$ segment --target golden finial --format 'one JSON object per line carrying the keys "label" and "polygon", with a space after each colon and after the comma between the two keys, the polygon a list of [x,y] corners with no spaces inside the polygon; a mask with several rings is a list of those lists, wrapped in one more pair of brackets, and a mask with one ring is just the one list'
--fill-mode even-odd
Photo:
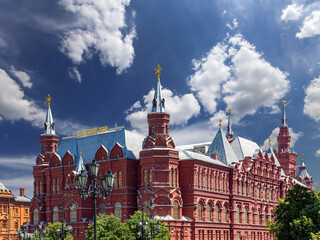
{"label": "golden finial", "polygon": [[303,161],[304,153],[301,154],[302,163],[304,160]]}
{"label": "golden finial", "polygon": [[50,105],[52,97],[51,97],[49,93],[48,96],[46,99],[46,103],[48,104],[48,108],[50,108]]}
{"label": "golden finial", "polygon": [[157,64],[157,68],[153,69],[155,70],[155,75],[157,75],[157,80],[159,81],[160,80],[160,76],[162,68],[158,65]]}
{"label": "golden finial", "polygon": [[82,158],[82,151],[80,151],[80,158]]}
{"label": "golden finial", "polygon": [[285,109],[285,105],[287,101],[283,99],[282,102],[284,110]]}
{"label": "golden finial", "polygon": [[219,126],[221,129],[222,123],[222,119],[220,119],[219,122]]}
{"label": "golden finial", "polygon": [[227,111],[229,115],[229,118],[232,112],[232,109],[230,107]]}
{"label": "golden finial", "polygon": [[268,143],[270,147],[271,145],[271,139],[268,139]]}

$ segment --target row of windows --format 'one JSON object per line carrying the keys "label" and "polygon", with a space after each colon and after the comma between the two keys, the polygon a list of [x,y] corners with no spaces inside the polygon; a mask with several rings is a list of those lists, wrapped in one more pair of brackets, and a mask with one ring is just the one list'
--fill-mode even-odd
{"label": "row of windows", "polygon": [[[250,195],[251,197],[255,197],[259,199],[267,200],[267,196],[268,196],[268,200],[273,201],[277,201],[278,199],[278,189],[268,188],[267,190],[267,187],[263,187],[263,192],[261,192],[261,188],[259,185],[255,186],[251,183],[250,186]],[[248,190],[249,190],[248,186],[250,185],[241,182],[240,181],[238,185],[238,181],[235,181],[234,188],[235,194],[249,196]],[[254,189],[255,191],[256,189],[256,195],[255,193]]]}
{"label": "row of windows", "polygon": [[[2,209],[2,214],[7,214],[8,207],[7,206],[4,206],[0,207],[0,212]],[[19,209],[20,208],[16,207],[12,209],[14,209],[14,214],[17,215],[19,214]],[[28,210],[26,207],[24,214],[27,215],[28,215]]]}
{"label": "row of windows", "polygon": [[[199,240],[205,240],[203,239],[214,240],[227,240],[231,239],[230,233],[228,231],[214,230],[207,230],[207,232],[204,231],[206,230],[198,230]],[[249,232],[244,232],[244,234],[242,236],[240,232],[237,232],[236,239],[238,240],[242,239],[249,240],[247,239],[256,240],[269,240],[274,239],[274,235],[267,232],[251,232],[251,238]],[[207,237],[204,235],[207,234]]]}
{"label": "row of windows", "polygon": [[[77,211],[76,206],[75,204],[71,204],[70,209],[70,213],[69,218],[70,216],[70,222],[77,222]],[[121,213],[121,204],[120,202],[116,202],[114,206],[114,215],[119,218],[121,219],[122,214]],[[59,211],[58,207],[54,207],[52,213],[52,222],[55,223],[59,222]],[[39,211],[36,207],[33,212],[33,223],[34,225],[38,225],[39,223]],[[105,204],[101,204],[99,207],[99,214],[106,214],[106,208]]]}
{"label": "row of windows", "polygon": [[201,172],[200,175],[197,171],[196,178],[196,187],[199,189],[212,190],[217,191],[221,191],[226,193],[228,190],[228,182],[227,178],[221,178],[217,176],[205,175],[205,179],[204,180],[203,175]]}
{"label": "row of windows", "polygon": [[[237,206],[236,213],[236,223],[252,224],[265,225],[267,221],[271,220],[271,216],[269,215],[265,212],[262,214],[259,209],[256,214],[257,214],[257,218],[256,222],[254,218],[254,214],[253,210],[249,213],[247,209],[245,208],[241,218],[240,210]],[[207,221],[222,222],[228,222],[229,213],[226,206],[222,206],[222,217],[221,214],[221,210],[219,205],[218,204],[212,209],[211,205],[207,203],[206,210],[206,219]],[[205,220],[204,219],[203,209],[204,207],[202,202],[198,203],[198,219],[201,221]]]}
{"label": "row of windows", "polygon": [[144,181],[143,179],[144,183],[144,186],[152,186],[153,178],[153,174],[152,169],[144,169],[143,177]]}

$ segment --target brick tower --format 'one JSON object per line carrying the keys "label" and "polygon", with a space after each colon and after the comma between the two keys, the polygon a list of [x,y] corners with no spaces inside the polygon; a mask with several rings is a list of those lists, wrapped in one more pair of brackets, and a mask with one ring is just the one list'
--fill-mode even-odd
{"label": "brick tower", "polygon": [[179,216],[174,216],[177,217],[181,216],[182,199],[179,184],[179,152],[175,150],[175,145],[173,140],[169,135],[169,125],[170,115],[165,112],[165,101],[162,97],[160,78],[160,73],[161,69],[159,65],[155,70],[157,77],[157,85],[153,101],[152,111],[147,116],[149,128],[149,133],[143,144],[143,149],[140,153],[140,168],[139,191],[138,197],[139,201],[138,206],[140,208],[142,203],[146,204],[151,203],[150,201],[152,198],[154,208],[151,208],[151,214],[161,216],[173,216],[173,208],[179,208]]}
{"label": "brick tower", "polygon": [[290,145],[291,137],[289,133],[289,129],[287,124],[287,120],[285,108],[286,101],[282,100],[283,107],[282,116],[282,122],[279,133],[278,138],[277,136],[278,148],[277,157],[282,167],[284,168],[285,174],[294,178],[296,177],[296,176],[297,154],[292,151],[291,152]]}

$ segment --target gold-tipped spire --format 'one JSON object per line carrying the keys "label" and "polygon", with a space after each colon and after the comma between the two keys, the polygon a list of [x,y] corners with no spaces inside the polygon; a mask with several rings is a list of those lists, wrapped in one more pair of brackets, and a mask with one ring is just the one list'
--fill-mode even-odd
{"label": "gold-tipped spire", "polygon": [[46,103],[48,104],[48,108],[50,108],[50,105],[52,97],[51,97],[49,93],[48,96],[46,99]]}
{"label": "gold-tipped spire", "polygon": [[304,153],[301,153],[301,161],[303,162],[304,161],[303,156],[304,158]]}
{"label": "gold-tipped spire", "polygon": [[270,147],[271,145],[271,139],[268,139],[268,143]]}
{"label": "gold-tipped spire", "polygon": [[285,105],[287,101],[283,99],[282,102],[284,110],[285,109]]}
{"label": "gold-tipped spire", "polygon": [[80,153],[80,158],[82,158],[82,151],[78,152]]}
{"label": "gold-tipped spire", "polygon": [[232,111],[232,110],[230,107],[227,111],[229,115],[230,118]]}
{"label": "gold-tipped spire", "polygon": [[222,119],[220,119],[219,122],[219,128],[221,128],[222,124]]}
{"label": "gold-tipped spire", "polygon": [[157,80],[160,81],[160,76],[162,68],[159,66],[159,65],[158,63],[157,68],[153,69],[155,70],[155,75],[157,75]]}

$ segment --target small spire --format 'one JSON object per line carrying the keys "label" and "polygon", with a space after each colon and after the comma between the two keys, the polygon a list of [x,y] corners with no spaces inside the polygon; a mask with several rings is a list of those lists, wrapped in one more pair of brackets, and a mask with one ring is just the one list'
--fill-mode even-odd
{"label": "small spire", "polygon": [[162,68],[158,65],[156,69],[155,67],[155,75],[157,75],[157,85],[153,101],[153,105],[151,113],[152,112],[163,113],[165,108],[164,104],[165,102],[165,101],[162,97],[161,85],[160,80],[160,76]]}
{"label": "small spire", "polygon": [[303,166],[304,162],[304,158],[303,160],[304,156],[304,153],[301,153],[301,162]]}
{"label": "small spire", "polygon": [[80,151],[79,154],[79,160],[76,167],[75,171],[72,172],[76,175],[80,174],[83,169],[86,173],[86,170],[84,166],[84,164],[82,156],[82,151]]}
{"label": "small spire", "polygon": [[219,121],[219,125],[218,123],[220,129],[221,129],[222,123],[222,119],[220,119]]}
{"label": "small spire", "polygon": [[269,148],[271,148],[271,139],[268,139]]}
{"label": "small spire", "polygon": [[50,106],[52,97],[51,97],[49,93],[47,99],[46,97],[46,102],[48,105],[48,107],[45,121],[44,126],[44,134],[51,135],[55,135],[55,128],[53,119],[52,115],[51,108]]}
{"label": "small spire", "polygon": [[283,107],[282,118],[282,127],[287,127],[287,120],[285,108],[286,107],[286,103],[287,101],[283,99],[282,102]]}
{"label": "small spire", "polygon": [[227,136],[233,137],[233,130],[231,117],[232,109],[230,108],[227,110],[228,114],[228,121],[227,132]]}

